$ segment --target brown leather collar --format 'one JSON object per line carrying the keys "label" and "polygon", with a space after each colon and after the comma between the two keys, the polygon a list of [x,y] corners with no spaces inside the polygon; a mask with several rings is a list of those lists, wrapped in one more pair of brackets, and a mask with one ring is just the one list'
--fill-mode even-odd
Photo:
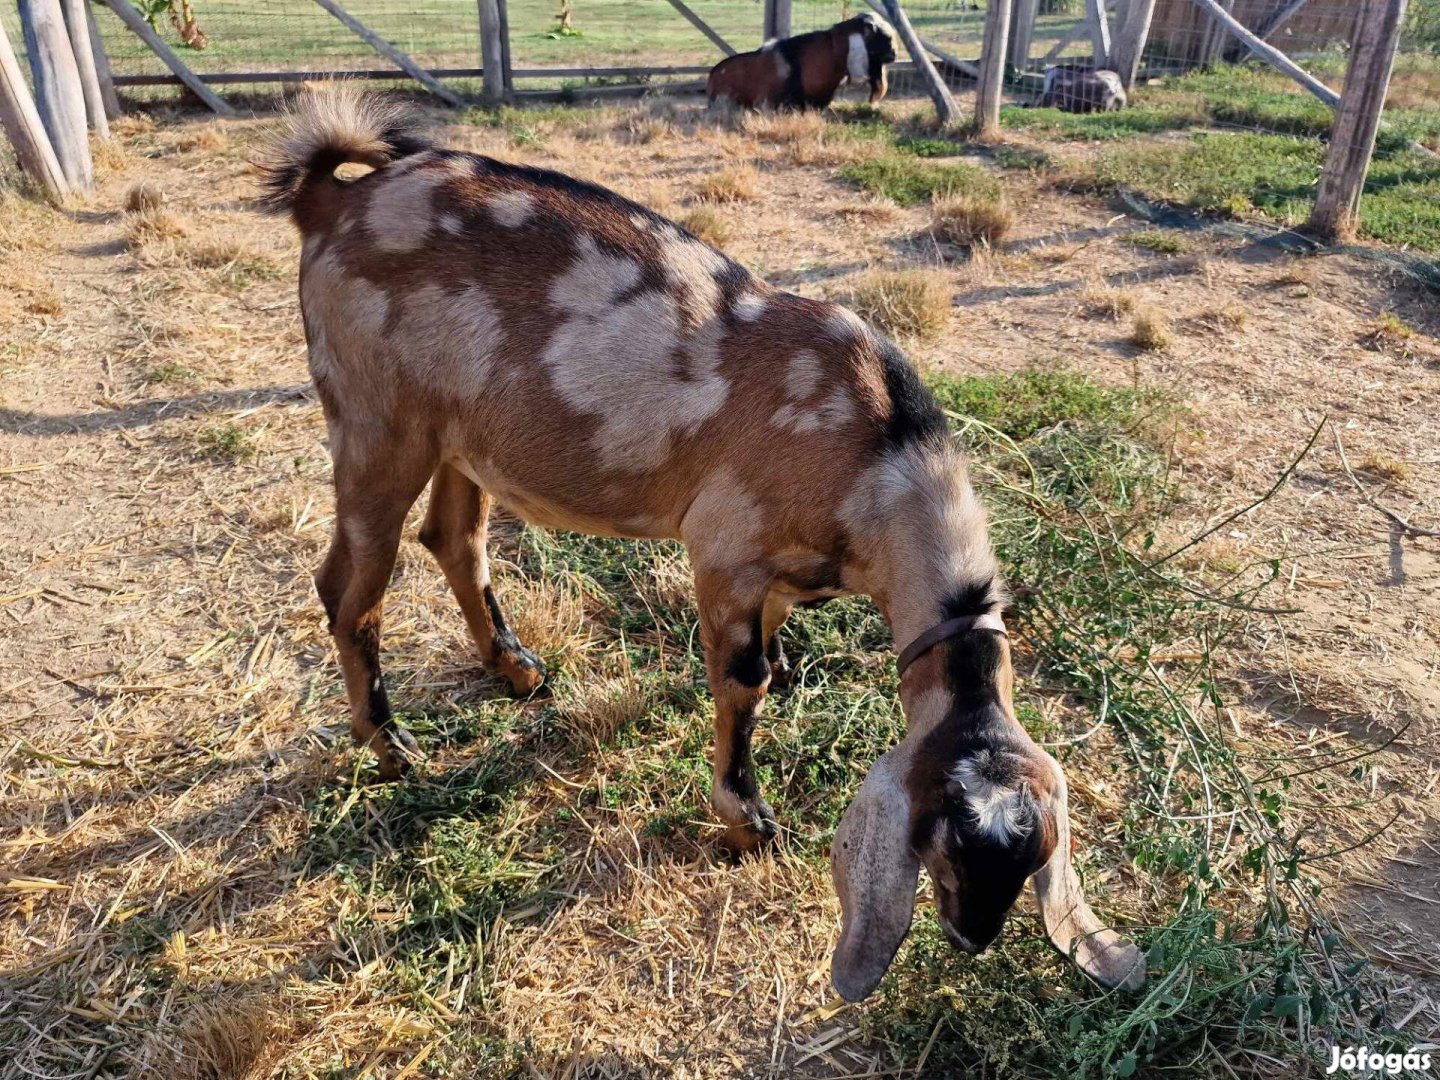
{"label": "brown leather collar", "polygon": [[982,614],[958,617],[941,623],[921,633],[902,650],[897,660],[897,677],[902,677],[909,665],[940,642],[971,630],[983,629],[1007,635],[999,613],[987,612]]}

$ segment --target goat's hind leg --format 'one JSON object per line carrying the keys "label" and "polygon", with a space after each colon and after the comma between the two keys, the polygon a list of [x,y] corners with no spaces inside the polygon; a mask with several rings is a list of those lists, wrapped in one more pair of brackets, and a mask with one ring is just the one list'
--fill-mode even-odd
{"label": "goat's hind leg", "polygon": [[493,498],[451,464],[440,464],[432,481],[430,503],[419,540],[435,555],[462,610],[486,670],[505,678],[517,696],[533,692],[545,678],[545,666],[533,652],[523,646],[506,624],[490,582],[486,546],[486,526]]}
{"label": "goat's hind leg", "polygon": [[393,721],[379,660],[383,597],[393,570],[405,515],[422,488],[427,470],[398,465],[379,476],[380,470],[351,471],[338,458],[336,464],[337,515],[331,548],[314,581],[327,613],[339,656],[351,710],[351,733],[356,744],[370,747],[376,755],[381,779],[398,779],[421,754],[413,737]]}

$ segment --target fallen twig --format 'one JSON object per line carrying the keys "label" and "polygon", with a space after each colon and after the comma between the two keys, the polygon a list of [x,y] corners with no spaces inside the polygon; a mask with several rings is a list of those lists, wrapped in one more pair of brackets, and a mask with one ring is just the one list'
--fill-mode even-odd
{"label": "fallen twig", "polygon": [[1377,502],[1367,491],[1352,471],[1341,440],[1339,430],[1332,424],[1332,431],[1343,468],[1349,478],[1364,501],[1372,508],[1386,517],[1404,533],[1413,537],[1440,537],[1440,530],[1423,528],[1413,525],[1402,516]]}

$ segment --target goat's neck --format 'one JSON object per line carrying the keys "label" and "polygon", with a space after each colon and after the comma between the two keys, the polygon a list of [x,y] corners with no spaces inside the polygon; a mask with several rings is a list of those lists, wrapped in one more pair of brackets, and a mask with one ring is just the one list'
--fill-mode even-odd
{"label": "goat's neck", "polygon": [[[893,503],[872,555],[873,595],[891,627],[894,648],[897,654],[923,632],[953,617],[999,610],[1003,603],[1003,582],[989,541],[984,512],[973,493],[958,455],[927,462]],[[900,687],[910,733],[923,733],[957,711],[956,691],[942,670],[937,656],[918,659]],[[995,696],[1009,702],[1009,647],[1002,644],[1004,659],[993,690]],[[965,647],[963,638],[950,647]]]}

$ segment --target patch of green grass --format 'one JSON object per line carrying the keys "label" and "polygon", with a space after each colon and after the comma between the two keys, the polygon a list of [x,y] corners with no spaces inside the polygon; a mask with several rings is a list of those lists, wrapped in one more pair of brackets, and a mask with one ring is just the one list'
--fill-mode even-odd
{"label": "patch of green grass", "polygon": [[1293,225],[1304,220],[1313,199],[1313,188],[1318,180],[1322,153],[1317,143],[1292,137],[1243,133],[1199,133],[1182,145],[1128,145],[1101,155],[1096,164],[1096,176],[1102,183],[1128,185],[1160,198],[1211,212],[1220,212],[1240,216],[1257,209],[1274,219]]}
{"label": "patch of green grass", "polygon": [[1440,161],[1417,154],[1408,153],[1392,157],[1376,157],[1372,162],[1361,204],[1361,234],[1374,239],[1398,245],[1408,245],[1425,252],[1440,253]]}
{"label": "patch of green grass", "polygon": [[1320,138],[1328,135],[1334,114],[1328,106],[1283,77],[1277,79],[1273,72],[1243,65],[1217,65],[1214,69],[1187,74],[1175,82],[1172,92],[1193,94],[1203,100],[1210,116],[1217,121],[1260,128],[1270,132]]}
{"label": "patch of green grass", "polygon": [[853,163],[840,168],[838,175],[869,193],[888,198],[902,206],[911,206],[923,203],[938,195],[968,193],[994,197],[1000,195],[1001,183],[982,168],[963,164],[938,164],[908,156],[890,155]]}
{"label": "patch of green grass", "polygon": [[1163,254],[1182,254],[1190,249],[1189,241],[1181,235],[1172,231],[1148,230],[1133,233],[1123,234],[1118,238],[1119,242],[1132,246]]}
{"label": "patch of green grass", "polygon": [[950,140],[923,136],[903,136],[897,138],[894,145],[900,151],[924,158],[959,156],[966,149],[960,144]]}
{"label": "patch of green grass", "polygon": [[1008,169],[1021,169],[1036,172],[1054,168],[1055,164],[1054,158],[1048,153],[1038,148],[1003,146],[998,146],[994,152],[994,159],[1000,167]]}
{"label": "patch of green grass", "polygon": [[[1287,225],[1301,225],[1309,216],[1324,157],[1320,143],[1295,137],[1246,133],[1197,133],[1183,147],[1134,144],[1116,148],[1098,157],[1094,176],[1103,185],[1127,185],[1159,199],[1187,205],[1203,211],[1241,217],[1256,214]],[[1415,152],[1375,155],[1361,202],[1361,232],[1369,238],[1440,253],[1440,163]]]}
{"label": "patch of green grass", "polygon": [[1196,99],[1188,98],[1152,103],[1142,102],[1116,112],[1084,114],[1073,114],[1054,108],[1029,108],[1009,105],[1001,110],[1001,122],[1004,127],[1035,130],[1069,139],[1086,140],[1110,140],[1163,131],[1191,128],[1205,121],[1203,105]]}
{"label": "patch of green grass", "polygon": [[199,456],[236,463],[249,460],[257,455],[258,451],[251,436],[244,428],[232,423],[218,423],[202,429],[195,438],[195,450]]}

